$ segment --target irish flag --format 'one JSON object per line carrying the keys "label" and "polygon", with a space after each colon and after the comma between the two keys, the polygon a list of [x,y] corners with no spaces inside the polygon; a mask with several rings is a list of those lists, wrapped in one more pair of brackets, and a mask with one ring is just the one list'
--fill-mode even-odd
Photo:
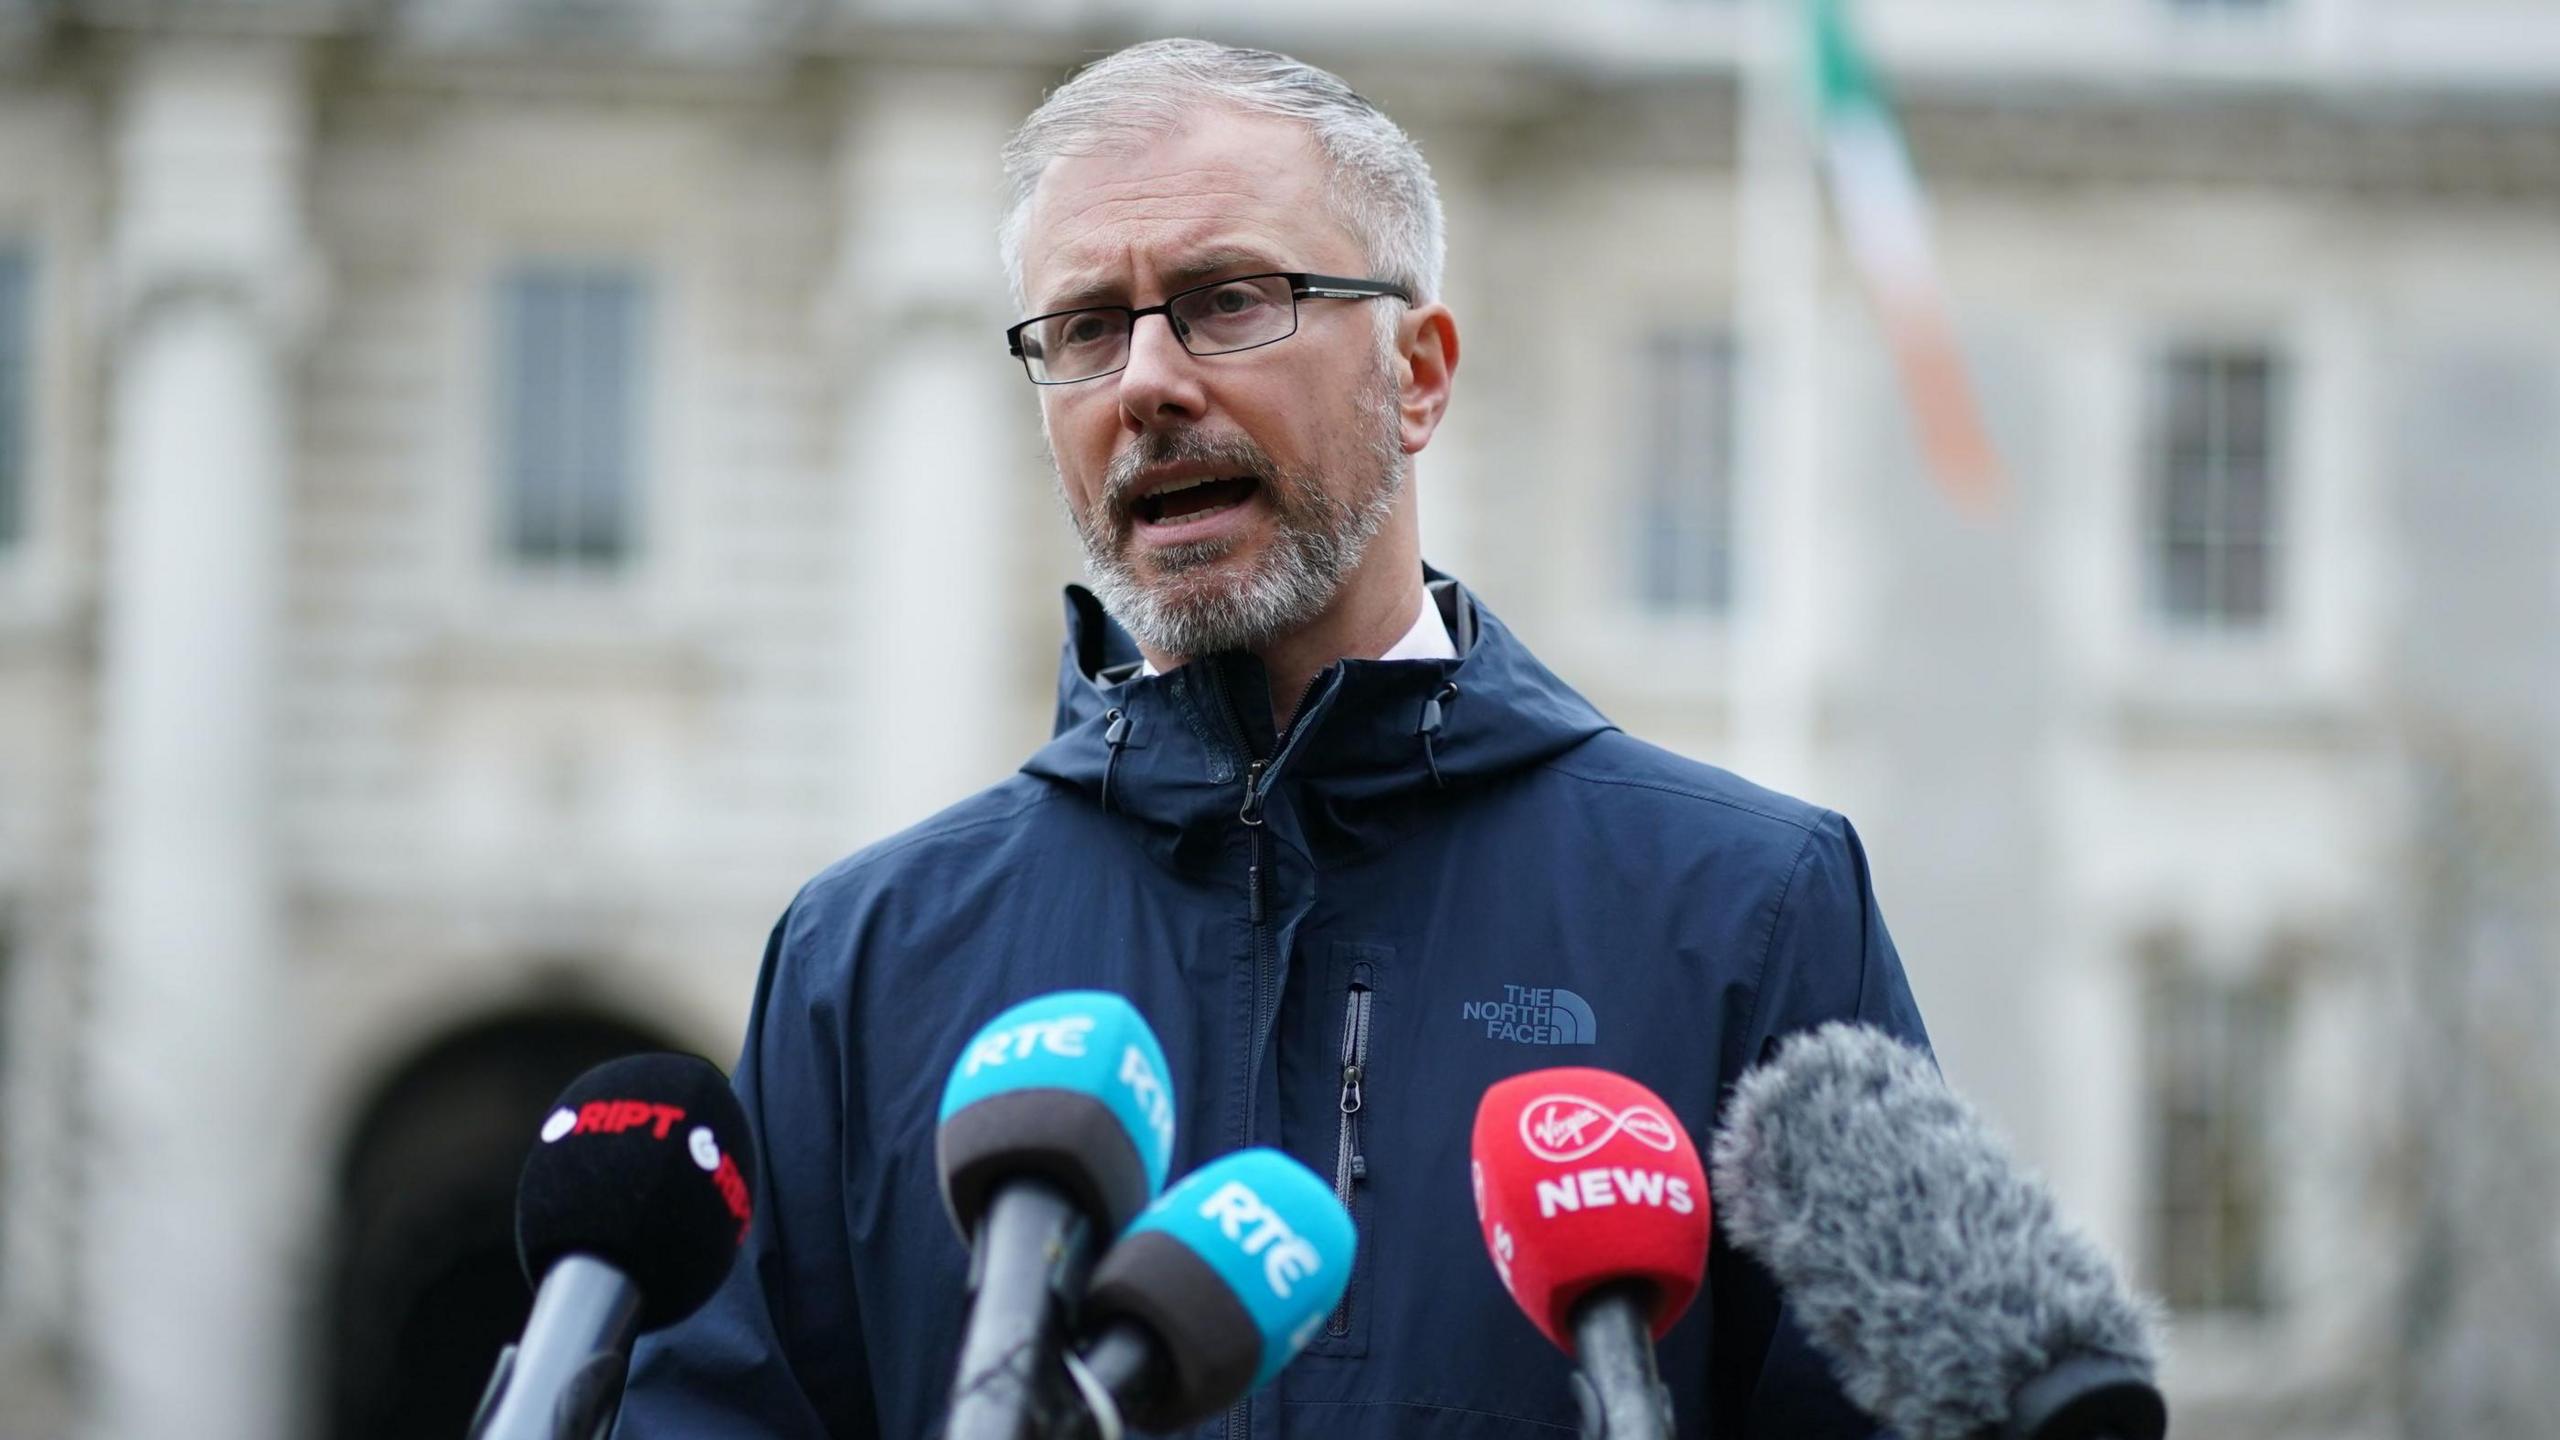
{"label": "irish flag", "polygon": [[2000,467],[1975,400],[1934,261],[1925,200],[1889,101],[1849,22],[1848,0],[1804,0],[1821,154],[1847,248],[1879,313],[1927,461],[1941,486],[1967,508],[1988,509],[2001,488]]}

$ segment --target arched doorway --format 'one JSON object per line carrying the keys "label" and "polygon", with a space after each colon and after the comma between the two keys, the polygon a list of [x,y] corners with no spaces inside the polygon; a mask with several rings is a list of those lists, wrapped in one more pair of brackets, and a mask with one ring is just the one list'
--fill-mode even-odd
{"label": "arched doorway", "polygon": [[626,1023],[580,1012],[520,1014],[478,1024],[440,1040],[390,1076],[358,1114],[337,1179],[337,1232],[319,1341],[325,1355],[324,1434],[334,1440],[449,1440],[462,1434],[499,1348],[519,1334],[531,1304],[512,1241],[514,1190],[520,1168],[548,1103],[579,1073],[617,1055],[669,1047],[666,1038]]}

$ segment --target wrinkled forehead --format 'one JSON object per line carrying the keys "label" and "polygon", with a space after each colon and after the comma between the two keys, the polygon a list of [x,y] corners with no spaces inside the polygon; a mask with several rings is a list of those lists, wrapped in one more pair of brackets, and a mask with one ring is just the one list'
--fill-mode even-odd
{"label": "wrinkled forehead", "polygon": [[1307,128],[1291,120],[1210,110],[1190,113],[1170,128],[1130,134],[1084,152],[1060,156],[1044,169],[1027,206],[1021,252],[1023,292],[1038,310],[1076,304],[1122,302],[1174,286],[1171,282],[1256,263],[1271,269],[1337,269],[1360,264],[1358,243],[1326,203],[1327,163]]}

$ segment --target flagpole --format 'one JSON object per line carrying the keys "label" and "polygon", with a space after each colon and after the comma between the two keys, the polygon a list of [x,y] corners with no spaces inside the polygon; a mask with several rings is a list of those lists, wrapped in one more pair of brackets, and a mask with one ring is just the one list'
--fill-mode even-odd
{"label": "flagpole", "polygon": [[1803,62],[1796,0],[1755,0],[1749,4],[1739,74],[1740,127],[1736,170],[1734,315],[1741,359],[1736,491],[1739,577],[1732,699],[1737,760],[1770,783],[1802,793],[1820,789],[1812,750],[1822,662],[1821,345],[1826,235],[1801,79]]}

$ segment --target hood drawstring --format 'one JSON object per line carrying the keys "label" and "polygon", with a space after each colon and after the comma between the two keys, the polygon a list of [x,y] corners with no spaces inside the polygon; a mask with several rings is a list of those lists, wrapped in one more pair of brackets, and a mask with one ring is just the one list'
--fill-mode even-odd
{"label": "hood drawstring", "polygon": [[1460,688],[1453,682],[1448,682],[1424,703],[1416,733],[1421,740],[1426,763],[1436,788],[1446,790],[1447,784],[1437,764],[1434,741],[1444,722],[1444,703],[1456,699]]}
{"label": "hood drawstring", "polygon": [[1105,717],[1107,726],[1104,738],[1109,751],[1102,786],[1102,808],[1105,814],[1116,813],[1114,786],[1117,765],[1130,731],[1130,723],[1125,711],[1115,708],[1108,711]]}

